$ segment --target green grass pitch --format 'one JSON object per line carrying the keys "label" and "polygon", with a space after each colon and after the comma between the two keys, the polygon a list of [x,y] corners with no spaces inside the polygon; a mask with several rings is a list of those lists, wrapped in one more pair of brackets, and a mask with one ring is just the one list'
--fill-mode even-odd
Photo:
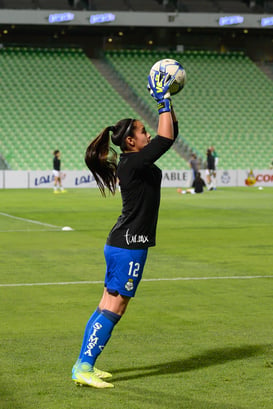
{"label": "green grass pitch", "polygon": [[[273,409],[272,387],[273,383],[273,266],[273,188],[220,188],[200,195],[178,195],[175,189],[163,189],[158,227],[157,247],[150,249],[144,275],[135,298],[129,305],[127,312],[114,331],[110,341],[97,363],[98,368],[113,372],[114,389],[104,390],[76,387],[71,380],[71,368],[78,355],[86,322],[97,304],[102,292],[105,266],[103,248],[108,232],[120,213],[120,196],[101,198],[98,189],[70,189],[67,194],[53,195],[51,190],[0,190],[0,297],[1,301],[0,350],[1,367],[0,402],[1,409],[189,409]],[[75,231],[62,231],[61,226],[71,226]]]}

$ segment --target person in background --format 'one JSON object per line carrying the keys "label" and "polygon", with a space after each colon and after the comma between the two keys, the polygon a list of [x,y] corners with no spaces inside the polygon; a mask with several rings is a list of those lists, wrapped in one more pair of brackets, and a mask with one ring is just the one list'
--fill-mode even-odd
{"label": "person in background", "polygon": [[213,155],[212,154],[211,149],[208,149],[207,152],[207,163],[206,172],[207,186],[208,190],[216,190],[216,178],[215,163],[215,159]]}
{"label": "person in background", "polygon": [[214,147],[215,146],[211,146],[210,148],[213,158],[214,156],[215,164],[215,172],[217,169],[219,161],[219,157]]}
{"label": "person in background", "polygon": [[196,194],[203,193],[204,189],[203,189],[206,185],[204,180],[202,179],[200,171],[199,173],[198,171],[195,179],[193,182],[192,188],[189,188],[185,190],[178,188],[177,191],[180,194],[193,194],[198,193]]}
{"label": "person in background", "polygon": [[53,192],[56,194],[61,192],[62,193],[66,193],[66,189],[65,191],[62,186],[61,169],[61,160],[60,158],[61,154],[59,150],[55,150],[53,153],[54,156],[53,161],[53,173],[52,171],[54,178],[54,188]]}
{"label": "person in background", "polygon": [[200,171],[199,173],[198,171],[195,179],[193,183],[194,192],[197,193],[203,193],[204,189],[204,188],[206,185],[204,180],[202,179]]}

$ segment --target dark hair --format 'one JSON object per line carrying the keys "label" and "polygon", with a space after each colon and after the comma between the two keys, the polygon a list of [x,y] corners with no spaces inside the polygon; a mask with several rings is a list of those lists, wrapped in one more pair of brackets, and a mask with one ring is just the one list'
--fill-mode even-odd
{"label": "dark hair", "polygon": [[110,145],[110,132],[112,132],[111,140],[115,145],[120,147],[121,151],[125,151],[127,147],[126,142],[126,138],[134,130],[133,124],[135,120],[127,117],[126,119],[120,120],[116,125],[107,127],[91,142],[87,148],[85,156],[85,163],[92,173],[103,196],[105,196],[105,186],[113,195],[115,194],[117,178],[116,172],[117,168],[117,153]]}
{"label": "dark hair", "polygon": [[56,150],[52,153],[56,156],[60,151],[59,150]]}

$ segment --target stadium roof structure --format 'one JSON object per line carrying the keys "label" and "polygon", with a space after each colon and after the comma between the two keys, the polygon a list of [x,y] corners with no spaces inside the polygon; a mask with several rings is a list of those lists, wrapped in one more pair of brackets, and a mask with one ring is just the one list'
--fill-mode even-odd
{"label": "stadium roof structure", "polygon": [[191,12],[214,12],[264,13],[271,12],[273,8],[273,4],[272,0],[253,0],[249,1],[245,0],[111,0],[111,7],[109,8],[109,0],[19,0],[0,0],[0,8],[13,9],[40,9],[65,10],[68,8],[76,10],[104,10],[109,11],[109,9],[119,11],[168,11]]}
{"label": "stadium roof structure", "polygon": [[[273,25],[273,16],[261,14],[240,14],[240,15],[221,13],[193,13],[171,12],[164,12],[120,11],[110,10],[106,13],[104,10],[90,11],[86,10],[82,11],[77,10],[72,12],[68,9],[61,12],[54,10],[37,10],[31,9],[27,10],[3,9],[0,15],[0,24],[35,25],[43,25],[47,26],[52,25],[83,26],[92,26],[127,27],[163,27],[167,28],[184,27],[215,28],[236,28],[249,29],[253,28],[258,29],[272,29]],[[262,24],[266,17],[268,24]]]}

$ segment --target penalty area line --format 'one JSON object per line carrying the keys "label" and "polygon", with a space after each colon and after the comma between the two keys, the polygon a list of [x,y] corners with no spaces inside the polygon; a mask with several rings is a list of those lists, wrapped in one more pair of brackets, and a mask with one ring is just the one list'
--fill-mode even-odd
{"label": "penalty area line", "polygon": [[15,233],[20,232],[27,233],[44,232],[56,232],[56,228],[52,229],[32,229],[16,230],[0,230],[0,233]]}
{"label": "penalty area line", "polygon": [[[142,279],[143,282],[149,282],[172,281],[192,281],[215,280],[240,280],[268,278],[273,278],[273,275],[257,275],[253,276],[240,276],[218,277],[184,277],[164,278],[160,278]],[[78,285],[87,284],[91,285],[98,284],[103,284],[105,281],[75,281],[71,282],[62,282],[32,283],[28,283],[6,284],[0,284],[0,287],[9,287],[40,286],[45,286]]]}
{"label": "penalty area line", "polygon": [[9,218],[26,222],[40,225],[54,228],[58,229],[62,229],[60,228],[62,227],[54,225],[37,221],[35,220],[19,217],[11,215],[6,213],[0,212],[0,215],[5,217],[9,217]]}

